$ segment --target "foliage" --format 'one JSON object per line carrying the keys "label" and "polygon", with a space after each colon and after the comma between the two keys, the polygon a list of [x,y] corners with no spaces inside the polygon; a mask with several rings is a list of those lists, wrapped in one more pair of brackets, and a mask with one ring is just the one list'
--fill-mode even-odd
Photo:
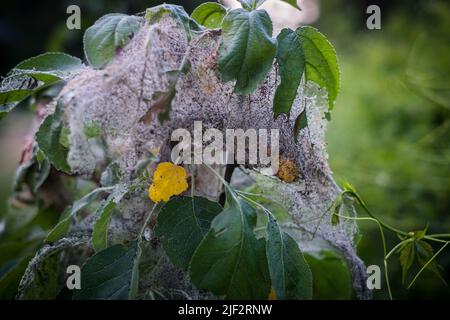
{"label": "foliage", "polygon": [[295,240],[285,232],[280,229],[273,217],[269,214],[269,221],[267,227],[267,253],[269,268],[273,285],[277,299],[312,299],[312,278],[310,269],[301,252]]}
{"label": "foliage", "polygon": [[34,94],[35,94],[49,86],[53,85],[62,80],[66,80],[79,72],[83,67],[81,60],[66,54],[62,53],[49,52],[26,60],[20,63],[8,73],[6,77],[2,79],[0,86],[0,119],[15,108],[20,102]]}
{"label": "foliage", "polygon": [[182,269],[187,270],[193,254],[209,229],[212,221],[215,216],[222,211],[222,207],[218,203],[210,201],[201,197],[177,197],[165,204],[162,208],[158,215],[158,222],[155,228],[156,235],[161,238],[166,253],[174,264]]}
{"label": "foliage", "polygon": [[115,55],[117,49],[126,45],[132,36],[138,29],[140,25],[140,20],[138,17],[121,14],[108,14],[96,21],[95,24],[86,30],[83,41],[86,58],[91,65],[96,68],[100,68],[111,60]]}
{"label": "foliage", "polygon": [[[409,284],[408,288],[412,287],[422,272],[427,269],[433,272],[445,283],[440,273],[440,266],[437,265],[435,259],[450,243],[450,242],[444,239],[450,237],[450,234],[427,234],[427,227],[423,230],[406,232],[390,225],[377,218],[368,208],[357,192],[354,186],[345,182],[341,195],[337,197],[335,201],[330,208],[332,211],[331,218],[334,225],[340,222],[334,217],[339,217],[347,219],[363,221],[372,221],[376,223],[380,232],[383,247],[385,279],[388,292],[389,298],[393,299],[388,273],[388,260],[394,253],[398,253],[403,274],[402,278],[404,282],[412,265],[415,260],[417,250],[417,259],[420,265],[420,269]],[[369,217],[352,217],[341,214],[341,209],[346,207],[345,197],[355,199]],[[386,240],[384,230],[394,233],[400,240],[388,253],[387,249]],[[443,244],[435,254],[432,247],[427,241]]]}
{"label": "foliage", "polygon": [[208,2],[200,5],[192,12],[191,17],[194,20],[200,25],[210,29],[220,28],[222,24],[223,19],[226,14],[226,9],[221,5],[217,3],[212,2]]}
{"label": "foliage", "polygon": [[[423,3],[418,7],[408,9],[399,2],[382,8],[382,31],[370,31],[360,26],[359,6],[349,6],[342,10],[345,1],[322,2],[320,19],[317,25],[333,44],[339,54],[342,86],[336,104],[333,119],[328,125],[327,140],[330,165],[338,182],[348,180],[355,184],[369,207],[381,218],[406,230],[417,230],[429,225],[428,232],[445,233],[450,229],[448,209],[450,171],[448,166],[450,151],[449,138],[449,109],[443,101],[448,101],[449,77],[444,71],[449,69],[448,43],[450,24],[448,18],[450,6],[442,1]],[[390,261],[389,272],[394,299],[430,299],[448,296],[450,290],[429,270],[423,272],[412,288],[406,289],[410,279],[403,286],[401,265],[396,261]],[[367,265],[378,264],[384,258],[379,248],[377,224],[360,223],[362,236],[357,252]],[[442,275],[449,282],[450,252],[448,248],[439,254],[438,260],[445,270]],[[386,233],[386,242],[391,247],[399,241],[395,234]],[[374,299],[388,299],[387,290],[374,290]],[[411,266],[410,272],[421,270],[417,262]],[[440,248],[431,243],[435,252]]]}
{"label": "foliage", "polygon": [[59,239],[63,237],[69,230],[72,220],[77,213],[94,201],[96,197],[100,195],[103,192],[112,190],[109,186],[108,188],[98,188],[92,191],[86,195],[82,198],[74,202],[73,205],[65,209],[65,210],[61,215],[61,219],[56,225],[49,233],[45,241],[48,242],[54,242]]}
{"label": "foliage", "polygon": [[233,191],[229,190],[225,209],[213,219],[210,229],[196,250],[190,263],[190,273],[192,281],[197,287],[207,289],[219,296],[224,296],[228,299],[265,299],[269,296],[270,285],[264,241],[256,238],[253,231],[256,225],[256,212],[251,206],[239,199]]}
{"label": "foliage", "polygon": [[[91,241],[96,253],[87,260],[82,269],[82,290],[75,292],[74,299],[127,299],[136,297],[143,238],[146,229],[152,219],[156,220],[155,232],[171,262],[176,266],[187,271],[194,285],[222,298],[233,299],[310,299],[331,285],[323,266],[328,262],[335,278],[339,276],[343,299],[351,296],[348,270],[336,256],[328,252],[304,255],[296,241],[279,226],[276,215],[266,205],[231,187],[217,172],[208,168],[222,180],[226,193],[225,206],[201,197],[178,196],[189,188],[187,169],[167,162],[157,165],[148,193],[154,205],[145,218],[140,232],[130,242],[111,245],[108,240],[109,224],[112,216],[127,193],[146,187],[148,178],[143,171],[124,184],[112,162],[108,165],[100,180],[102,187],[95,186],[62,212],[57,212],[57,218],[42,228],[38,243],[47,235],[44,242],[52,244],[65,236],[69,231],[73,221],[82,219],[90,213],[95,211],[95,221]],[[290,112],[302,79],[314,82],[328,93],[329,111],[333,108],[339,89],[339,68],[334,48],[316,28],[302,27],[296,30],[284,29],[277,39],[272,38],[272,23],[267,13],[258,7],[265,1],[240,0],[243,8],[228,11],[217,3],[201,4],[190,17],[181,7],[166,4],[147,10],[145,16],[147,23],[154,23],[167,13],[181,25],[189,41],[197,33],[209,29],[221,29],[223,35],[219,50],[218,67],[224,82],[235,81],[235,93],[249,96],[264,81],[274,64],[280,72],[281,82],[277,89],[273,108],[274,116]],[[387,268],[387,259],[398,252],[405,279],[411,274],[411,266],[416,262],[421,267],[408,286],[413,286],[418,276],[426,269],[440,275],[436,259],[449,242],[442,239],[449,235],[428,234],[426,229],[413,232],[402,231],[375,218],[352,186],[347,185],[330,209],[332,225],[338,225],[342,219],[374,220],[381,230],[387,285],[391,296]],[[0,95],[0,118],[22,101],[51,85],[70,79],[84,67],[79,59],[62,54],[50,53],[27,60],[19,65],[3,80]],[[36,195],[49,176],[50,168],[72,175],[67,159],[70,144],[68,128],[63,126],[64,100],[60,98],[52,112],[43,121],[36,135],[36,144],[32,159],[19,169],[18,185],[29,184]],[[95,68],[103,68],[139,29],[142,18],[120,14],[110,14],[101,18],[85,32],[84,45],[87,61]],[[0,297],[12,298],[15,294],[19,280],[37,247],[31,245],[24,258],[11,260],[0,275]],[[55,272],[44,287],[45,279],[38,277],[25,295],[53,298],[58,294],[57,277]],[[370,217],[355,218],[342,214],[347,198],[357,201]],[[388,253],[383,230],[389,230],[401,239]],[[51,255],[41,266],[46,269],[41,275],[48,274],[58,266],[58,255]],[[303,110],[295,121],[295,138],[299,131],[307,127],[307,110]],[[84,128],[86,135],[93,138],[101,136],[101,131],[95,123]],[[430,242],[443,244],[436,254]],[[263,224],[264,233],[257,233],[257,222]],[[21,232],[30,233],[33,225],[26,225]],[[163,105],[170,105],[171,97],[163,97]],[[266,219],[260,222],[257,215],[262,212]],[[45,214],[41,206],[36,216]],[[296,1],[284,1],[296,7]],[[15,249],[16,239],[12,238],[11,244]],[[108,197],[99,198],[108,192]]]}
{"label": "foliage", "polygon": [[312,81],[318,84],[322,88],[327,88],[330,111],[332,109],[339,89],[339,70],[336,55],[333,47],[323,35],[314,28],[310,27],[300,27],[295,31],[288,29],[283,29],[278,37],[278,47],[277,60],[280,67],[280,71],[281,83],[277,89],[275,96],[274,107],[274,112],[276,116],[282,113],[289,113],[293,102],[297,94],[297,89],[304,73],[306,81]]}
{"label": "foliage", "polygon": [[223,38],[220,49],[220,55],[218,63],[224,82],[236,80],[235,92],[242,94],[248,94],[254,91],[258,85],[266,76],[272,66],[272,62],[276,53],[276,42],[272,37],[272,23],[266,11],[261,10],[257,10],[249,12],[242,9],[236,9],[229,12],[225,17],[222,24]]}
{"label": "foliage", "polygon": [[108,245],[108,232],[109,222],[112,214],[118,204],[127,193],[130,188],[123,184],[117,184],[114,189],[107,199],[103,201],[96,211],[96,219],[93,230],[92,237],[92,241],[93,247],[96,251],[100,251],[106,249]]}
{"label": "foliage", "polygon": [[[67,132],[64,127],[62,118],[64,110],[64,102],[60,99],[56,105],[54,113],[46,117],[36,134],[36,141],[40,149],[56,169],[68,173],[70,172],[70,168],[67,162],[68,147],[67,143]],[[66,136],[63,136],[65,132]]]}
{"label": "foliage", "polygon": [[181,6],[172,5],[163,3],[164,4],[151,8],[147,8],[145,17],[147,21],[151,24],[158,22],[162,17],[168,14],[172,18],[184,29],[188,41],[190,41],[195,33],[201,29],[197,22],[189,16]]}
{"label": "foliage", "polygon": [[324,249],[317,252],[312,252],[305,254],[305,258],[310,268],[313,275],[313,295],[314,299],[326,299],[324,300],[334,299],[345,300],[352,299],[353,294],[352,285],[352,280],[349,268],[340,256],[331,250]]}
{"label": "foliage", "polygon": [[110,247],[89,258],[83,267],[81,281],[81,290],[76,290],[73,298],[77,300],[96,299],[125,299],[132,298],[136,293],[136,260],[139,255],[138,241],[133,241],[126,246],[119,244]]}

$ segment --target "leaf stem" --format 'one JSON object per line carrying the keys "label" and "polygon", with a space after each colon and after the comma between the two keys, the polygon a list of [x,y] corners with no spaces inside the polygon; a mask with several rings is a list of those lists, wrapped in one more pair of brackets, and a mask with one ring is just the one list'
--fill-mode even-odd
{"label": "leaf stem", "polygon": [[406,243],[410,242],[414,240],[413,238],[409,238],[407,239],[402,241],[392,248],[391,251],[387,254],[385,258],[386,260],[389,259],[392,254],[395,253],[396,250],[402,245]]}
{"label": "leaf stem", "polygon": [[190,165],[191,173],[191,197],[194,198],[195,192],[195,185],[194,166],[193,164]]}
{"label": "leaf stem", "polygon": [[265,207],[261,204],[246,196],[240,193],[240,191],[237,191],[239,195],[247,201],[261,208],[265,213],[269,215],[274,219],[276,220],[276,219],[271,211]]}
{"label": "leaf stem", "polygon": [[[213,172],[214,175],[221,181],[224,186],[229,192],[233,197],[236,202],[238,202],[238,200],[237,196],[235,192],[229,185],[227,181],[213,168],[208,164],[205,162],[202,163],[209,169],[209,170]],[[195,158],[195,154],[194,152],[194,156]]]}
{"label": "leaf stem", "polygon": [[383,222],[376,217],[369,209],[365,203],[357,193],[352,191],[345,191],[344,190],[343,195],[348,194],[354,197],[369,216],[370,217],[378,221],[380,225],[384,227],[386,229],[394,233],[401,234],[399,235],[409,236],[409,233],[398,229]]}
{"label": "leaf stem", "polygon": [[424,236],[424,239],[430,240],[431,241],[443,243],[447,243],[448,241],[436,238],[436,235],[428,235]]}
{"label": "leaf stem", "polygon": [[449,233],[446,233],[442,234],[432,234],[428,235],[428,237],[432,237],[437,238],[441,237],[444,238],[449,238],[450,236],[450,234]]}
{"label": "leaf stem", "polygon": [[139,233],[139,240],[138,238],[139,245],[142,241],[142,239],[145,229],[149,222],[155,211],[156,207],[158,207],[158,203],[155,203],[150,211],[145,217],[144,222]]}

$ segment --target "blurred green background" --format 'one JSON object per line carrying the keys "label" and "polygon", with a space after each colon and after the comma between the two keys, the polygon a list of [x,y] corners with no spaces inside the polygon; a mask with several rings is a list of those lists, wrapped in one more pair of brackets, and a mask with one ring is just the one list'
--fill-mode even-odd
{"label": "blurred green background", "polygon": [[[319,28],[335,46],[340,60],[342,85],[327,135],[331,166],[338,181],[348,181],[354,184],[368,205],[378,217],[402,229],[411,230],[423,229],[428,223],[430,232],[437,233],[450,232],[450,88],[450,5],[448,1],[405,1],[321,0],[320,15],[313,25]],[[16,64],[24,59],[46,51],[63,51],[82,58],[82,37],[84,30],[102,15],[113,12],[136,13],[162,2],[135,0],[71,1],[4,1],[0,15],[0,74],[4,75]],[[5,215],[11,183],[32,113],[22,108],[7,117],[0,126],[0,218]],[[413,288],[408,290],[402,285],[398,256],[394,256],[389,264],[391,284],[395,298],[450,298],[450,290],[437,277],[426,271]],[[363,221],[360,226],[363,235],[358,247],[359,254],[366,263],[382,265],[382,246],[377,226]],[[65,23],[67,18],[66,9],[69,4],[78,4],[82,12],[82,30],[67,30]],[[366,29],[366,7],[372,3],[381,6],[382,30]],[[450,248],[437,259],[444,268],[444,278],[450,282]],[[182,4],[188,12],[204,1],[166,1],[175,4]],[[387,298],[386,290],[375,290],[375,298]],[[391,246],[398,240],[389,235],[388,240]]]}

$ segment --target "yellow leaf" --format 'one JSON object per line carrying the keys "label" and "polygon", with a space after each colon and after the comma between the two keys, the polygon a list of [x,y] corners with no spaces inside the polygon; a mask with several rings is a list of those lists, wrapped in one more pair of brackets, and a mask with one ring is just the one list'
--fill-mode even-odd
{"label": "yellow leaf", "polygon": [[178,195],[187,190],[188,186],[187,179],[187,175],[185,169],[182,167],[169,162],[163,162],[158,165],[154,173],[153,177],[153,181],[149,189],[149,196],[152,201],[156,203],[162,201],[167,202],[171,196]]}
{"label": "yellow leaf", "polygon": [[268,298],[268,300],[276,300],[276,294],[273,288],[271,288]]}

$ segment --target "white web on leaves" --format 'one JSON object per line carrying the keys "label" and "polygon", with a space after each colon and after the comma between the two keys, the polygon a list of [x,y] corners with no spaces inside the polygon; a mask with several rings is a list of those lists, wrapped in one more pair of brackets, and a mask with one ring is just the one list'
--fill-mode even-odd
{"label": "white web on leaves", "polygon": [[[187,44],[182,30],[170,19],[162,19],[159,24],[143,27],[113,61],[102,70],[86,70],[68,84],[63,92],[71,92],[74,97],[66,108],[66,118],[70,133],[70,151],[68,160],[74,172],[89,175],[104,164],[93,150],[92,140],[87,138],[83,131],[85,123],[96,122],[101,128],[109,159],[116,162],[124,172],[131,172],[138,161],[148,157],[148,149],[168,143],[171,132],[177,128],[190,128],[195,120],[202,120],[205,127],[255,129],[280,129],[280,152],[295,160],[301,176],[296,182],[288,184],[274,178],[251,173],[252,177],[265,189],[267,194],[281,202],[292,216],[293,224],[288,229],[304,248],[311,244],[312,235],[329,243],[341,252],[351,268],[355,288],[360,298],[369,298],[370,294],[365,285],[366,274],[364,264],[357,256],[353,241],[357,229],[354,222],[341,220],[338,226],[332,227],[330,213],[326,212],[340,192],[333,179],[328,164],[325,139],[326,121],[323,114],[327,110],[326,93],[313,84],[301,85],[290,116],[283,115],[273,120],[272,101],[278,80],[274,69],[254,93],[245,97],[233,94],[233,82],[223,84],[216,69],[215,59],[220,38],[217,33],[205,33],[191,39],[191,45]],[[167,92],[168,86],[167,72],[179,68],[184,54],[188,54],[191,69],[176,85],[176,95],[171,105],[172,109],[169,120],[162,125],[155,116],[150,124],[143,124],[140,120],[155,103],[154,92]],[[293,128],[296,117],[306,106],[309,127],[300,130],[298,142],[293,141]]]}
{"label": "white web on leaves", "polygon": [[0,92],[4,92],[13,90],[26,89],[33,89],[41,86],[46,83],[38,79],[44,77],[56,79],[68,80],[73,77],[76,73],[72,71],[56,70],[48,71],[44,71],[33,69],[12,69],[7,75],[1,79],[0,86]]}
{"label": "white web on leaves", "polygon": [[[332,210],[332,205],[341,192],[340,188],[334,182],[328,163],[328,155],[326,148],[325,134],[327,122],[324,115],[328,108],[326,91],[322,90],[315,84],[302,82],[292,113],[293,117],[290,120],[292,127],[296,116],[306,108],[308,126],[300,131],[295,152],[297,154],[296,159],[302,159],[296,162],[301,168],[303,178],[291,183],[286,183],[276,178],[263,175],[255,171],[247,172],[267,197],[281,204],[291,216],[293,222],[283,224],[284,229],[294,237],[304,251],[316,251],[322,245],[320,240],[324,240],[340,252],[349,265],[353,278],[353,285],[359,298],[366,299],[371,298],[371,293],[366,286],[366,273],[364,264],[357,255],[354,240],[358,232],[355,220],[341,218],[339,223],[333,227],[331,222]],[[340,215],[353,217],[357,215],[352,203],[346,200],[348,205],[340,207]]]}

